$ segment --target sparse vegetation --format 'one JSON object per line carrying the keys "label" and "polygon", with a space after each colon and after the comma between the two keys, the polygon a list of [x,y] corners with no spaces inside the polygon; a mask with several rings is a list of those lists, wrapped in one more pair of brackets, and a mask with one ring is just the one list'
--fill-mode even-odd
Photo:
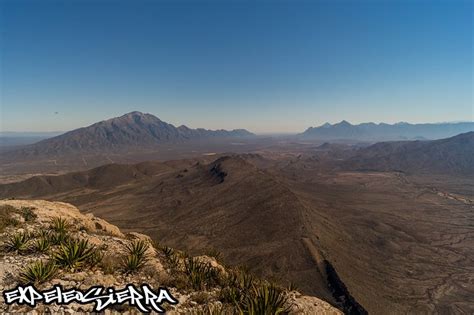
{"label": "sparse vegetation", "polygon": [[252,315],[256,314],[263,315],[271,315],[280,314],[288,311],[287,298],[283,290],[276,286],[265,282],[257,285],[254,283],[251,291],[247,293],[243,303],[237,306],[242,314],[247,314]]}
{"label": "sparse vegetation", "polygon": [[41,237],[37,239],[36,240],[34,244],[34,249],[38,252],[43,253],[47,252],[51,245],[51,242],[49,238],[45,237]]}
{"label": "sparse vegetation", "polygon": [[150,248],[148,243],[142,240],[137,240],[132,242],[126,246],[127,251],[127,255],[125,257],[122,262],[124,268],[126,272],[131,273],[136,272],[144,266],[148,259],[146,255],[146,251]]}
{"label": "sparse vegetation", "polygon": [[92,256],[96,254],[96,250],[94,246],[89,245],[88,240],[83,240],[71,239],[64,243],[61,244],[57,252],[55,252],[53,256],[58,265],[71,269],[81,268],[91,263]]}
{"label": "sparse vegetation", "polygon": [[68,243],[71,239],[71,237],[65,232],[55,232],[51,233],[49,238],[53,246],[54,245],[60,245]]}
{"label": "sparse vegetation", "polygon": [[60,217],[55,217],[52,222],[51,227],[51,229],[57,233],[66,233],[69,226],[69,223],[64,218]]}
{"label": "sparse vegetation", "polygon": [[27,266],[24,270],[20,272],[19,278],[20,282],[25,283],[39,284],[49,280],[55,275],[58,269],[54,261],[49,261],[45,264],[42,260],[38,260]]}
{"label": "sparse vegetation", "polygon": [[10,226],[17,226],[20,224],[19,220],[13,217],[12,215],[18,211],[17,209],[9,205],[2,205],[4,206],[0,206],[0,233],[3,233],[5,229],[6,228]]}
{"label": "sparse vegetation", "polygon": [[14,234],[9,237],[5,244],[5,247],[7,251],[20,253],[24,252],[29,249],[30,234],[26,232],[19,232]]}
{"label": "sparse vegetation", "polygon": [[37,215],[33,212],[34,208],[30,207],[23,207],[20,209],[20,213],[26,222],[30,222],[35,220],[37,217]]}
{"label": "sparse vegetation", "polygon": [[217,261],[221,261],[222,259],[222,253],[215,248],[211,247],[206,250],[205,255],[213,258]]}
{"label": "sparse vegetation", "polygon": [[209,263],[203,262],[195,258],[190,258],[185,260],[185,272],[189,279],[190,284],[194,290],[204,290],[208,288],[212,287],[218,284],[220,275],[218,270],[210,265]]}

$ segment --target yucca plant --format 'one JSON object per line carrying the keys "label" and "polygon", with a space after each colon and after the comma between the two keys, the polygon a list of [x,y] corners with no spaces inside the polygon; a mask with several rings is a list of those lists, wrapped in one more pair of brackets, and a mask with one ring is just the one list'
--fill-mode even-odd
{"label": "yucca plant", "polygon": [[36,240],[34,244],[34,249],[38,252],[43,253],[47,252],[51,245],[51,242],[49,238],[45,237],[41,237]]}
{"label": "yucca plant", "polygon": [[25,232],[21,232],[11,235],[9,238],[6,242],[5,245],[6,250],[12,252],[19,252],[17,253],[23,252],[29,249],[29,242],[31,237],[29,233]]}
{"label": "yucca plant", "polygon": [[58,251],[53,254],[54,259],[58,265],[74,270],[75,269],[83,267],[90,263],[91,256],[95,254],[95,247],[90,245],[87,240],[71,239],[60,245]]}
{"label": "yucca plant", "polygon": [[190,258],[185,260],[185,272],[189,279],[191,286],[196,290],[202,290],[216,285],[219,279],[219,271],[208,263],[206,263],[194,258]]}
{"label": "yucca plant", "polygon": [[288,299],[284,292],[279,288],[272,284],[265,283],[258,285],[254,285],[251,292],[246,297],[242,305],[238,305],[239,310],[243,314],[247,314],[252,315],[256,314],[261,315],[272,315],[284,313],[289,311],[287,303]]}
{"label": "yucca plant", "polygon": [[54,232],[48,234],[48,237],[52,245],[58,245],[65,244],[71,240],[71,237],[65,232]]}
{"label": "yucca plant", "polygon": [[131,273],[135,272],[142,268],[146,263],[148,261],[148,257],[146,256],[146,252],[149,248],[149,244],[145,241],[141,240],[137,240],[126,245],[127,253],[126,257],[122,260],[122,264],[126,272]]}
{"label": "yucca plant", "polygon": [[221,261],[222,259],[222,253],[216,249],[211,247],[206,250],[205,255],[213,258],[217,261]]}
{"label": "yucca plant", "polygon": [[69,223],[64,218],[60,217],[54,217],[50,228],[54,231],[58,233],[66,233],[69,226]]}
{"label": "yucca plant", "polygon": [[174,250],[171,248],[167,246],[163,246],[159,248],[161,249],[161,250],[165,256],[166,257],[169,259],[170,256],[174,254]]}
{"label": "yucca plant", "polygon": [[142,240],[136,240],[126,245],[126,248],[129,254],[139,256],[144,256],[149,247],[149,245],[146,241]]}
{"label": "yucca plant", "polygon": [[37,284],[42,283],[52,278],[56,273],[58,269],[54,261],[49,261],[45,264],[42,260],[38,260],[29,265],[23,270],[20,273],[19,278],[20,282],[26,284],[30,283],[33,284]]}
{"label": "yucca plant", "polygon": [[139,256],[131,254],[129,254],[123,259],[122,264],[124,268],[127,273],[132,273],[137,271],[143,267],[146,263],[148,259],[144,256]]}

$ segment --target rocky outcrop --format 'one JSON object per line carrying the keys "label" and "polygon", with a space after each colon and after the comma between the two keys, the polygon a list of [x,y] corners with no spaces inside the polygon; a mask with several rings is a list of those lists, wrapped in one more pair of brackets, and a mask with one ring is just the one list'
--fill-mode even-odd
{"label": "rocky outcrop", "polygon": [[[209,314],[217,311],[223,314],[232,314],[236,312],[236,305],[230,301],[228,292],[237,292],[235,286],[240,275],[232,268],[224,266],[214,258],[208,256],[190,257],[184,253],[153,242],[148,236],[138,233],[123,233],[115,226],[90,214],[84,214],[70,204],[40,200],[0,200],[0,291],[10,290],[21,284],[26,284],[23,274],[30,264],[38,261],[58,263],[53,276],[40,281],[32,280],[38,290],[48,289],[58,284],[66,289],[74,288],[85,291],[94,286],[112,287],[116,289],[125,288],[129,283],[138,286],[146,284],[152,288],[167,287],[172,297],[178,301],[177,305],[163,304],[168,314]],[[285,302],[284,309],[290,314],[343,314],[337,309],[315,297],[305,296],[295,291],[277,289]],[[71,303],[67,305],[39,304],[34,308],[23,305],[6,305],[3,295],[0,299],[0,312],[57,312],[72,313],[93,311],[93,304],[85,304]],[[57,257],[67,242],[74,242],[83,240],[95,254],[88,258],[86,263],[66,266],[61,264]],[[126,264],[131,254],[130,249],[131,244],[144,244],[143,264],[135,269]],[[136,312],[136,308],[126,304],[107,309],[106,313],[115,312]],[[24,247],[10,242],[17,235],[27,235]],[[40,250],[37,244],[39,239],[47,239],[48,247]],[[56,236],[61,234],[64,227],[64,239],[58,241]],[[203,269],[208,273],[206,279],[201,279]],[[267,283],[262,280],[251,280],[260,285]],[[252,277],[245,275],[241,278],[252,279]]]}

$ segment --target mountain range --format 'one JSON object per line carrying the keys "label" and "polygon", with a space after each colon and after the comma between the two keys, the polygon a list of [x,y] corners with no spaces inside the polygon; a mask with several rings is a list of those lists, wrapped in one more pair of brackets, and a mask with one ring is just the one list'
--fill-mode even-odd
{"label": "mountain range", "polygon": [[330,140],[340,139],[343,140],[359,140],[376,141],[399,140],[419,140],[438,139],[450,137],[464,132],[474,131],[474,122],[445,123],[427,124],[413,124],[402,122],[394,124],[390,124],[382,123],[378,124],[371,122],[354,125],[344,120],[335,124],[326,123],[318,127],[311,127],[299,135],[300,137]]}
{"label": "mountain range", "polygon": [[41,155],[45,156],[81,153],[101,152],[119,150],[141,149],[148,148],[165,143],[176,143],[191,140],[195,140],[213,138],[242,137],[253,136],[249,131],[242,129],[237,129],[229,131],[225,130],[209,130],[201,128],[191,129],[184,125],[177,127],[171,124],[165,122],[153,115],[134,111],[119,117],[113,118],[93,124],[89,126],[76,129],[54,137],[46,139],[24,147],[16,151],[9,153],[15,155],[24,157]]}
{"label": "mountain range", "polygon": [[426,141],[400,141],[380,142],[356,151],[355,155],[344,162],[345,166],[352,169],[365,170],[390,171],[401,171],[409,173],[465,174],[474,174],[474,132],[467,132],[456,136],[445,139]]}
{"label": "mountain range", "polygon": [[[151,161],[135,164],[109,164],[92,169],[53,176],[43,175],[0,186],[0,198],[9,199],[39,198],[71,203],[86,213],[90,212],[111,222],[126,231],[141,231],[162,244],[184,249],[196,256],[212,247],[221,252],[225,262],[234,266],[245,265],[258,275],[297,285],[303,293],[313,294],[339,307],[347,313],[360,305],[372,314],[385,314],[388,308],[395,314],[420,313],[472,313],[472,305],[466,297],[470,276],[473,272],[471,230],[469,225],[472,220],[472,178],[474,131],[443,140],[386,142],[362,148],[327,144],[296,153],[229,154],[171,161]],[[442,288],[441,294],[433,294],[433,288]],[[333,163],[325,164],[334,151]],[[432,176],[441,172],[439,180]]]}

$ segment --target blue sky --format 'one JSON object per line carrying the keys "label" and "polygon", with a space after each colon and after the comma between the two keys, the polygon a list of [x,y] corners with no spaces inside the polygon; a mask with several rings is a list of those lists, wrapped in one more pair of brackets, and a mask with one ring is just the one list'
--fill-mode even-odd
{"label": "blue sky", "polygon": [[69,130],[135,110],[151,113],[170,123],[209,128],[246,128],[255,132],[297,132],[328,121],[332,123],[345,119],[351,122],[429,122],[473,120],[473,1],[398,1],[394,0],[366,1],[183,1],[73,1],[47,1],[1,0],[1,37],[1,130],[20,131],[40,131]]}

